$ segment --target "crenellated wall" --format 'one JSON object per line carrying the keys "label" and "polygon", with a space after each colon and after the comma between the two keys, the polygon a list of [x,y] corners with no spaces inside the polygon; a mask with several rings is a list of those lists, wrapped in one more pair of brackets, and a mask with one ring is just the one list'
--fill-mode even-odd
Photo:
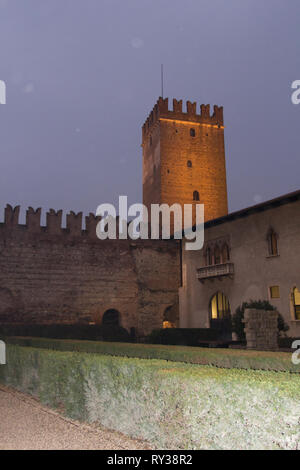
{"label": "crenellated wall", "polygon": [[223,108],[216,105],[213,108],[213,113],[211,116],[210,105],[200,104],[200,113],[197,113],[197,103],[188,101],[186,103],[186,113],[183,109],[183,101],[181,100],[173,99],[173,110],[169,109],[169,99],[160,97],[148,117],[143,126],[143,140],[147,137],[153,126],[162,118],[177,120],[189,121],[217,126],[224,126],[223,113]]}
{"label": "crenellated wall", "polygon": [[28,208],[26,215],[26,225],[18,224],[20,207],[6,206],[4,223],[0,223],[0,322],[37,323],[55,323],[100,322],[105,311],[112,308],[119,310],[122,324],[127,329],[136,328],[140,334],[144,334],[162,326],[164,311],[173,304],[178,310],[178,289],[180,282],[180,258],[178,241],[146,240],[99,240],[96,235],[96,225],[100,219],[91,213],[85,218],[86,229],[82,231],[82,213],[77,214],[73,212],[67,213],[67,228],[62,228],[62,211],[49,210],[46,216],[46,227],[40,225],[41,209]]}

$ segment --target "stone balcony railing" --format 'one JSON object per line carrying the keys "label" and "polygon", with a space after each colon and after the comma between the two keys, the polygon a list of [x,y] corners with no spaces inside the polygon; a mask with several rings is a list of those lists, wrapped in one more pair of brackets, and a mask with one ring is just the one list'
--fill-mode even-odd
{"label": "stone balcony railing", "polygon": [[234,272],[234,264],[232,263],[227,262],[222,264],[206,266],[201,268],[197,269],[197,278],[202,282],[208,279],[221,278],[226,276],[231,277],[233,276]]}

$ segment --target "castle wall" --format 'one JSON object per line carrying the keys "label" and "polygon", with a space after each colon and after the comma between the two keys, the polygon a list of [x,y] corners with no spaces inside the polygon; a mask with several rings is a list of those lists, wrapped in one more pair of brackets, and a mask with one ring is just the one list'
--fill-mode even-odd
{"label": "castle wall", "polygon": [[96,236],[96,225],[99,219],[91,213],[86,219],[86,230],[82,230],[82,214],[68,213],[66,230],[61,228],[62,212],[50,210],[47,215],[47,227],[40,227],[41,211],[30,208],[27,212],[26,225],[18,225],[19,208],[7,207],[5,213],[5,223],[0,225],[0,322],[43,323],[55,323],[100,322],[105,311],[112,308],[116,309],[120,312],[122,326],[128,329],[135,327],[140,334],[144,334],[162,326],[164,310],[169,306],[175,304],[178,308],[178,290],[180,279],[180,261],[178,242],[174,241],[149,240],[110,240],[100,241]]}
{"label": "castle wall", "polygon": [[[295,320],[292,291],[295,286],[300,290],[300,200],[281,205],[277,204],[265,210],[251,212],[244,216],[206,227],[204,249],[197,251],[182,251],[183,263],[183,286],[180,290],[180,327],[201,327],[208,328],[210,324],[210,301],[216,292],[223,292],[229,301],[232,314],[244,301],[255,300],[269,300],[283,316],[290,328],[288,335],[296,337],[300,335],[300,320]],[[233,266],[233,273],[223,276],[217,275],[224,268],[211,266],[211,273],[215,271],[217,276],[201,281],[197,278],[197,269],[207,266],[205,250],[208,245],[221,247],[224,241],[228,242],[230,254],[230,262]],[[267,235],[271,227],[278,234],[278,256],[269,256]],[[270,286],[279,286],[280,298],[271,298]]]}

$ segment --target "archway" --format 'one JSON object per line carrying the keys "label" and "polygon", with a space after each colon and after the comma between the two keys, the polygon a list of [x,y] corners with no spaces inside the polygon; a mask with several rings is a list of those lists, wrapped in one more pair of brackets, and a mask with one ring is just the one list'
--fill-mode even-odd
{"label": "archway", "polygon": [[178,313],[177,309],[175,305],[174,305],[167,307],[164,312],[163,321],[163,328],[175,328],[177,327]]}
{"label": "archway", "polygon": [[232,336],[231,312],[230,305],[228,298],[222,292],[218,291],[213,296],[210,301],[209,309],[210,317],[210,327],[215,330],[219,331],[221,337],[225,340],[231,340]]}
{"label": "archway", "polygon": [[120,326],[120,314],[118,310],[114,309],[109,309],[105,311],[102,318],[102,325],[105,326]]}

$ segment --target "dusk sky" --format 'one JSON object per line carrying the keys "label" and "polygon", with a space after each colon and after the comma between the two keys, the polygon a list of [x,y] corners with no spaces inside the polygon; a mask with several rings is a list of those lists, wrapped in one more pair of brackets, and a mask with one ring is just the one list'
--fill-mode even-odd
{"label": "dusk sky", "polygon": [[118,195],[128,195],[130,203],[142,201],[142,166],[141,127],[160,94],[160,63],[165,65],[165,97],[194,101],[224,106],[227,176],[230,212],[295,190],[300,189],[300,107],[291,103],[291,83],[300,78],[300,0],[25,0],[0,0],[0,79],[7,83],[7,105],[0,105],[0,147],[1,151],[0,220],[6,203],[22,205],[22,215],[28,206],[81,211],[85,214],[95,211],[98,204],[105,202],[116,203]]}

